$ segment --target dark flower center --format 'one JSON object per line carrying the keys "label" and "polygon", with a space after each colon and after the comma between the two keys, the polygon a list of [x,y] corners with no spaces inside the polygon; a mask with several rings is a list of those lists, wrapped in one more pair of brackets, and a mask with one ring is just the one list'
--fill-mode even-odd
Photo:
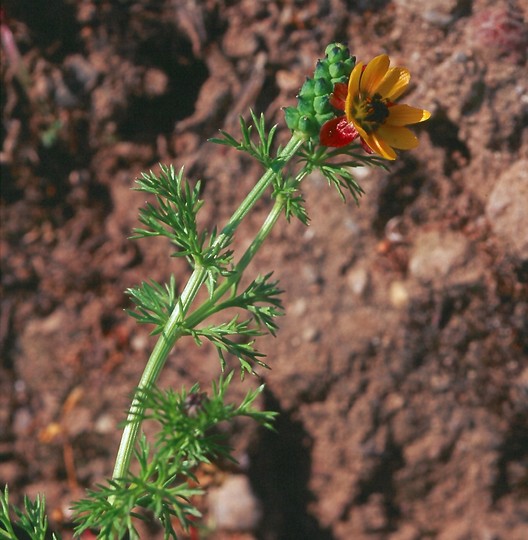
{"label": "dark flower center", "polygon": [[389,110],[387,102],[380,94],[375,94],[372,96],[364,96],[358,95],[354,100],[351,113],[353,118],[361,127],[366,133],[371,133],[376,131],[385,121],[389,114]]}

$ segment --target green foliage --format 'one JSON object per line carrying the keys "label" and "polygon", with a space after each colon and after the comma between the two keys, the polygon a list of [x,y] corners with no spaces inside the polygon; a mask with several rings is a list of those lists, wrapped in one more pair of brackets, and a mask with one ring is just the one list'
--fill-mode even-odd
{"label": "green foliage", "polygon": [[305,201],[299,189],[299,184],[302,179],[311,169],[311,164],[304,168],[301,177],[288,177],[284,179],[281,175],[275,178],[274,185],[273,197],[282,202],[286,219],[289,223],[292,217],[299,219],[304,225],[308,225],[309,219],[305,206]]}
{"label": "green foliage", "polygon": [[145,208],[140,209],[139,220],[146,228],[134,228],[134,238],[165,236],[179,248],[172,256],[186,257],[193,268],[197,266],[205,267],[213,283],[219,274],[224,274],[232,258],[232,253],[224,248],[229,244],[230,240],[224,241],[221,246],[216,242],[217,234],[214,229],[210,235],[205,231],[198,231],[197,216],[204,202],[199,198],[200,190],[200,181],[193,188],[183,175],[183,167],[177,174],[173,166],[162,166],[159,175],[153,172],[143,173],[137,181],[137,190],[153,194],[155,198],[156,204],[147,201]]}
{"label": "green foliage", "polygon": [[160,333],[165,326],[177,302],[177,296],[176,285],[174,275],[172,275],[168,284],[162,285],[152,280],[149,282],[143,282],[139,287],[127,289],[127,293],[135,303],[137,311],[128,310],[126,311],[140,323],[149,324],[153,324],[155,327],[151,334],[154,335]]}
{"label": "green foliage", "polygon": [[283,315],[283,307],[279,296],[283,291],[278,288],[278,281],[270,281],[272,274],[271,272],[264,276],[259,276],[254,280],[250,284],[240,295],[233,296],[230,300],[223,303],[224,307],[232,306],[247,310],[253,315],[254,319],[259,325],[264,326],[274,337],[278,327],[275,322],[275,318]]}
{"label": "green foliage", "polygon": [[[356,143],[344,148],[331,149],[326,147],[315,146],[309,142],[300,154],[302,160],[312,169],[318,169],[326,179],[328,183],[336,188],[342,200],[345,201],[345,191],[347,191],[352,195],[357,205],[364,191],[358,183],[350,169],[356,168],[362,166],[378,166],[386,169],[383,159],[373,155],[365,154],[360,145]],[[344,160],[340,159],[343,156]]]}
{"label": "green foliage", "polygon": [[278,288],[278,281],[270,281],[272,274],[271,272],[264,276],[259,276],[249,284],[242,293],[238,294],[238,280],[235,280],[230,287],[230,296],[226,299],[217,303],[209,301],[187,319],[187,324],[191,329],[217,311],[233,308],[238,308],[246,310],[252,314],[257,324],[265,326],[270,333],[274,335],[277,328],[273,318],[283,315],[283,307],[280,299],[280,295],[283,291]]}
{"label": "green foliage", "polygon": [[[262,113],[258,118],[252,110],[250,113],[253,124],[248,124],[243,117],[239,118],[242,138],[240,142],[224,130],[219,130],[223,138],[212,138],[209,142],[229,146],[238,150],[246,153],[258,161],[266,168],[272,168],[274,164],[274,160],[271,156],[272,147],[277,126],[273,126],[267,133],[266,129],[264,116]],[[258,142],[254,142],[252,137],[253,127],[258,135]]]}
{"label": "green foliage", "polygon": [[172,517],[176,517],[184,528],[192,523],[194,517],[199,517],[200,513],[190,501],[191,497],[202,494],[200,489],[191,487],[186,479],[177,476],[178,468],[173,462],[162,462],[158,460],[144,437],[140,437],[136,455],[141,471],[137,474],[129,474],[124,478],[109,479],[107,483],[87,492],[87,498],[76,502],[73,506],[77,519],[76,535],[90,529],[98,530],[98,538],[108,540],[124,538],[127,534],[130,539],[140,539],[134,520],[148,521],[152,519],[159,522],[164,529],[166,538],[177,538],[172,522]]}
{"label": "green foliage", "polygon": [[276,413],[257,410],[254,406],[255,401],[263,390],[263,386],[249,391],[239,405],[226,402],[226,395],[233,373],[225,377],[221,376],[218,382],[213,382],[210,394],[201,391],[197,383],[188,391],[184,388],[179,392],[155,388],[150,390],[138,389],[137,396],[142,410],[138,417],[128,421],[155,421],[159,427],[154,443],[150,446],[144,436],[140,438],[136,454],[140,471],[136,474],[129,472],[122,478],[115,478],[87,493],[87,498],[75,503],[74,508],[78,525],[75,532],[79,534],[88,529],[98,529],[100,539],[121,539],[128,533],[130,540],[139,538],[135,520],[154,520],[159,522],[164,530],[165,538],[177,538],[171,519],[176,518],[184,528],[188,528],[200,514],[191,499],[202,494],[195,475],[196,468],[202,463],[221,458],[234,461],[226,441],[225,432],[217,428],[221,423],[234,421],[237,417],[248,417],[270,429]]}
{"label": "green foliage", "polygon": [[[226,367],[226,354],[232,355],[238,359],[240,363],[242,378],[246,372],[254,373],[254,364],[267,368],[268,367],[261,359],[265,356],[254,349],[254,341],[248,339],[262,335],[268,332],[274,336],[278,327],[274,319],[283,315],[283,307],[279,296],[282,292],[278,287],[278,281],[270,281],[272,273],[263,276],[259,276],[253,281],[248,286],[242,293],[238,294],[238,280],[230,287],[231,295],[215,304],[214,298],[204,304],[186,319],[186,333],[193,336],[197,344],[201,345],[204,338],[210,341],[215,347],[220,358],[222,370]],[[208,318],[214,313],[234,308],[245,310],[252,316],[248,319],[240,321],[238,316],[233,317],[229,322],[203,327],[198,327],[199,323]]]}
{"label": "green foliage", "polygon": [[[16,507],[10,507],[16,519],[11,519],[10,511],[8,487],[5,485],[4,493],[0,492],[0,540],[16,540],[20,537],[21,533],[25,533],[30,540],[43,540],[50,538],[48,530],[48,523],[45,511],[45,501],[43,497],[37,496],[33,503],[28,497],[24,497],[24,506],[23,510]],[[51,538],[54,540],[59,540],[56,535],[52,533]]]}
{"label": "green foliage", "polygon": [[225,434],[215,429],[221,422],[229,422],[239,417],[249,417],[268,429],[272,429],[272,422],[277,413],[268,411],[261,411],[254,407],[255,402],[264,389],[264,384],[253,390],[249,390],[240,404],[226,403],[226,395],[235,372],[231,372],[226,376],[220,376],[218,382],[213,381],[210,395],[201,391],[199,385],[195,384],[188,392],[184,389],[178,393],[171,389],[164,391],[157,389],[150,391],[141,391],[140,399],[146,411],[144,419],[156,421],[160,424],[156,445],[156,459],[168,461],[178,456],[182,470],[187,474],[191,474],[191,469],[199,463],[208,463],[211,459],[220,457],[232,460],[230,449],[225,443]]}
{"label": "green foliage", "polygon": [[260,359],[266,356],[254,349],[254,341],[240,342],[230,338],[233,336],[246,338],[257,337],[264,333],[258,329],[252,326],[250,319],[241,321],[236,316],[228,322],[210,326],[199,329],[191,329],[190,334],[194,337],[195,341],[198,345],[202,345],[202,338],[208,339],[215,347],[217,351],[221,362],[222,370],[225,370],[226,364],[225,354],[228,353],[236,357],[240,363],[242,376],[247,372],[254,373],[253,365],[257,364],[265,368],[269,367]]}

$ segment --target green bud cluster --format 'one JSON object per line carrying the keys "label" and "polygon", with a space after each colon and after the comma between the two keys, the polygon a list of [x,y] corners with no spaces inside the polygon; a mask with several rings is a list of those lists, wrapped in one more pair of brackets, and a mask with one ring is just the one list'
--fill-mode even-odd
{"label": "green bud cluster", "polygon": [[332,43],[325,49],[325,58],[317,62],[313,78],[308,78],[302,87],[297,97],[298,101],[297,107],[288,107],[284,109],[286,122],[289,128],[293,131],[301,132],[308,139],[317,138],[322,125],[336,115],[335,110],[330,103],[330,96],[336,83],[346,83],[355,64],[355,57],[350,55],[349,49],[345,45],[338,43]]}

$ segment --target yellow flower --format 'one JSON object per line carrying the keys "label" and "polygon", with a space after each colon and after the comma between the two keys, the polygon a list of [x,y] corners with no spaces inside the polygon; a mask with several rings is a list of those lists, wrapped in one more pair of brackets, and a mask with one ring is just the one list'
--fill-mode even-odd
{"label": "yellow flower", "polygon": [[412,149],[418,145],[418,138],[405,126],[428,120],[431,112],[406,105],[393,103],[405,92],[410,80],[410,73],[406,68],[400,67],[389,68],[390,62],[388,55],[379,55],[365,65],[361,62],[357,63],[350,75],[348,86],[344,84],[336,84],[330,102],[336,108],[345,112],[345,117],[338,117],[327,122],[322,126],[320,134],[320,143],[326,146],[338,147],[347,145],[359,136],[364,147],[368,151],[375,152],[387,159],[394,160],[397,156],[394,148],[405,150]]}

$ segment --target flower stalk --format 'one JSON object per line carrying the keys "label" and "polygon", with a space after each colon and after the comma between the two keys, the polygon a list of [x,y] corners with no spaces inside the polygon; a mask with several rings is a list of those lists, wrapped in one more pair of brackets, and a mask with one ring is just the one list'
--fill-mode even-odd
{"label": "flower stalk", "polygon": [[[116,459],[112,478],[117,479],[124,477],[128,470],[141,424],[143,409],[137,394],[152,388],[156,382],[176,341],[184,334],[180,325],[207,277],[207,271],[202,267],[196,267],[190,277],[186,286],[150,356],[138,385],[138,391],[132,402],[122,436]],[[234,213],[214,243],[214,247],[223,249],[244,218],[269,187],[274,177],[279,171],[270,168],[263,175]],[[241,274],[258,250],[276,222],[282,211],[284,202],[275,204],[263,227],[238,265],[236,274]],[[279,153],[275,161],[278,167],[285,167],[296,154],[304,142],[303,138],[297,134],[293,134],[286,146]],[[232,283],[226,280],[226,286],[218,290],[216,297],[224,294],[224,289],[229,289]]]}
{"label": "flower stalk", "polygon": [[[175,243],[184,248],[184,254],[193,262],[194,270],[176,303],[172,303],[167,319],[159,323],[157,332],[161,334],[147,363],[131,405],[117,456],[112,479],[116,481],[126,479],[145,410],[144,395],[154,388],[169,354],[177,340],[186,335],[192,335],[199,345],[204,338],[210,339],[217,348],[224,369],[225,365],[224,352],[230,352],[240,359],[242,371],[253,371],[252,364],[268,367],[259,359],[260,354],[252,348],[252,342],[238,347],[226,336],[236,333],[250,337],[261,334],[260,330],[250,330],[249,321],[238,324],[236,318],[226,325],[215,328],[199,328],[200,324],[219,311],[235,306],[246,308],[273,333],[276,327],[272,320],[281,304],[274,296],[279,291],[268,283],[256,282],[269,295],[261,297],[272,306],[268,312],[249,303],[247,291],[237,296],[237,289],[242,275],[284,211],[288,219],[294,215],[307,225],[308,218],[297,192],[301,182],[314,168],[318,168],[343,197],[343,190],[348,190],[357,201],[362,192],[349,168],[361,165],[380,165],[378,156],[368,156],[374,152],[385,159],[393,159],[397,156],[391,146],[404,149],[414,147],[418,141],[404,125],[425,120],[430,116],[427,111],[392,103],[406,89],[410,76],[405,68],[389,68],[388,56],[381,55],[368,64],[357,63],[344,46],[333,44],[326,48],[325,59],[317,63],[313,78],[306,81],[298,97],[298,106],[285,109],[286,121],[293,133],[287,145],[272,159],[270,153],[275,128],[266,133],[263,119],[251,114],[261,144],[255,144],[251,138],[251,129],[241,120],[243,137],[240,142],[222,131],[223,138],[212,140],[245,152],[259,161],[266,169],[260,180],[242,202],[218,236],[212,240],[208,252],[192,252],[204,243],[198,237],[188,240],[173,235]],[[229,253],[221,263],[213,258],[229,247],[234,234],[245,217],[271,185],[274,189],[275,203],[259,231],[239,261],[227,269],[225,261],[231,261]],[[303,163],[301,170],[291,179],[285,178],[283,172],[296,155]],[[210,297],[192,312],[192,305],[200,289],[207,283]],[[167,233],[153,224],[146,211],[141,222],[150,226],[150,231],[138,231],[146,235]],[[202,206],[197,200],[176,203],[178,210]],[[165,204],[166,215],[154,216],[164,224],[170,223],[171,206]],[[191,192],[180,189],[181,175],[177,179],[178,191],[189,197]],[[156,187],[149,184],[146,190],[156,194]],[[358,152],[362,146],[367,155],[359,157]],[[140,311],[147,313],[149,306],[140,307]],[[137,290],[134,296],[140,300],[141,296]],[[335,147],[328,152],[325,147]],[[224,299],[231,290],[231,297]],[[142,322],[153,322],[147,318]]]}

